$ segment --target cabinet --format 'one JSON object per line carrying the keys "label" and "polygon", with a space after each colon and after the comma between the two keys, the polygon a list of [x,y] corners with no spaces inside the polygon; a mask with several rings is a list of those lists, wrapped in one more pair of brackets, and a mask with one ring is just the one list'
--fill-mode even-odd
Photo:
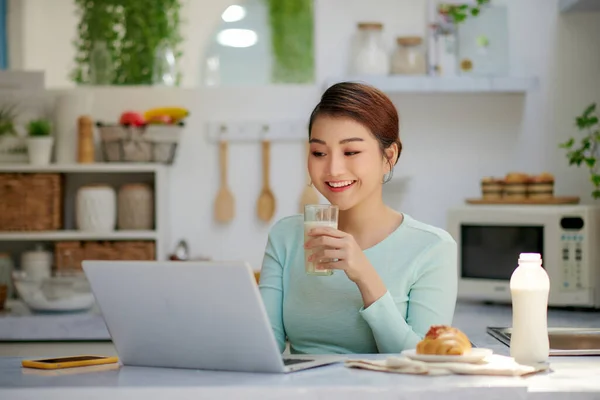
{"label": "cabinet", "polygon": [[[52,231],[3,231],[0,226],[0,252],[9,252],[12,256],[14,262],[18,267],[21,253],[31,249],[38,243],[42,244],[49,250],[54,251],[55,242],[70,241],[112,242],[127,241],[153,241],[155,245],[155,256],[157,260],[163,260],[167,258],[169,241],[169,229],[167,216],[168,210],[168,166],[159,164],[119,163],[95,163],[93,164],[53,164],[45,166],[34,166],[27,164],[0,164],[0,173],[60,173],[63,178],[63,198],[62,223],[63,229]],[[122,185],[127,183],[145,183],[152,186],[154,195],[154,229],[148,230],[116,230],[103,233],[77,231],[75,220],[75,203],[77,191],[80,187],[90,184],[107,184],[117,189]]]}

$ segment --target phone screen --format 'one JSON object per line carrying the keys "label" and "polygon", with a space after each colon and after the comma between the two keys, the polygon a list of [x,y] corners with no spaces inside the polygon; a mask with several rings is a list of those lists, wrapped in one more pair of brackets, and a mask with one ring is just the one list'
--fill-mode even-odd
{"label": "phone screen", "polygon": [[60,363],[82,361],[97,360],[106,358],[107,357],[95,356],[77,356],[75,357],[70,357],[60,358],[48,359],[36,360],[36,362],[47,363]]}

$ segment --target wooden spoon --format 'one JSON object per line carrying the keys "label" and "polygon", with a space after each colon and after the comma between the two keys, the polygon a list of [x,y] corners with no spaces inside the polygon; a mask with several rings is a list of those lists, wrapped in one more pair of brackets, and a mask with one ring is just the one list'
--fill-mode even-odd
{"label": "wooden spoon", "polygon": [[219,142],[220,155],[219,153],[220,173],[220,188],[217,194],[214,205],[215,209],[215,217],[218,222],[225,223],[229,222],[234,218],[235,212],[235,201],[233,195],[228,186],[227,179],[227,168],[228,142],[224,140]]}
{"label": "wooden spoon", "polygon": [[[300,199],[300,206],[299,211],[302,215],[304,212],[304,206],[310,204],[319,204],[319,197],[317,192],[311,184],[310,177],[307,170],[306,183]],[[306,158],[308,158],[310,151],[310,145],[307,141],[305,146],[306,154]]]}
{"label": "wooden spoon", "polygon": [[270,141],[266,140],[262,140],[262,157],[263,179],[263,186],[257,202],[257,213],[260,220],[267,222],[271,220],[274,215],[276,206],[275,205],[275,197],[269,186],[270,158]]}

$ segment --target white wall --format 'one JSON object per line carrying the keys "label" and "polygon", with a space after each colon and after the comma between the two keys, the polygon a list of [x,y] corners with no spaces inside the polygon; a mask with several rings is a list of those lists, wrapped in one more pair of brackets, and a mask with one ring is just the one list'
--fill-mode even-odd
{"label": "white wall", "polygon": [[[526,97],[507,95],[423,95],[405,94],[391,96],[401,113],[401,136],[406,146],[395,173],[410,176],[405,195],[399,192],[404,186],[396,183],[386,187],[386,197],[392,206],[427,222],[444,227],[446,209],[479,194],[479,179],[484,175],[502,175],[515,169],[535,174],[546,170],[555,174],[557,194],[581,195],[584,203],[591,202],[587,171],[568,167],[563,153],[557,149],[557,144],[574,132],[573,119],[589,102],[597,100],[600,82],[600,52],[596,43],[600,33],[600,14],[578,15],[558,15],[557,0],[504,0],[509,5],[511,60],[512,71],[519,75],[537,75],[540,79],[540,88]],[[268,227],[258,222],[253,211],[260,188],[260,153],[258,144],[233,145],[230,151],[230,181],[238,206],[236,220],[228,227],[218,227],[212,221],[212,204],[217,188],[217,151],[204,138],[203,125],[206,118],[307,118],[320,93],[319,85],[302,87],[261,87],[241,89],[204,89],[167,92],[136,89],[96,90],[95,114],[99,118],[116,118],[125,107],[142,109],[152,105],[180,102],[192,108],[192,116],[176,163],[172,169],[171,205],[173,244],[182,236],[190,242],[193,253],[220,258],[246,258],[257,268],[260,264]],[[349,36],[359,19],[381,19],[386,25],[387,35],[423,33],[425,2],[410,0],[316,0],[317,74],[320,79],[344,73]],[[278,203],[276,218],[295,212],[303,183],[302,146],[298,143],[273,145],[272,183]],[[202,1],[202,12],[194,16],[192,29],[196,38],[207,38],[227,0],[221,0],[218,7]],[[37,19],[41,32],[48,31],[49,19]],[[36,50],[25,49],[28,55]]]}

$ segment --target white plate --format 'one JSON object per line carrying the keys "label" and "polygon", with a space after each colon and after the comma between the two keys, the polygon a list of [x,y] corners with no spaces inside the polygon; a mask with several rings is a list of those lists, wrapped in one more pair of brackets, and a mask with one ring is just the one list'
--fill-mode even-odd
{"label": "white plate", "polygon": [[411,359],[426,362],[451,362],[472,363],[480,361],[489,355],[493,354],[493,350],[484,348],[472,348],[470,352],[466,354],[458,356],[459,355],[440,355],[418,354],[416,353],[416,349],[404,350],[401,354]]}

